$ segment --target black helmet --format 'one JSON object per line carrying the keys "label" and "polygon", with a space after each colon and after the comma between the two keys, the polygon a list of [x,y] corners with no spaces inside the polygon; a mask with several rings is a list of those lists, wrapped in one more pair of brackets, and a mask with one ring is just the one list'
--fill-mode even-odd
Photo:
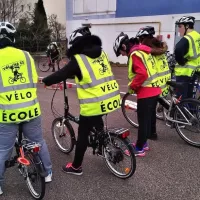
{"label": "black helmet", "polygon": [[119,53],[120,49],[121,51],[122,45],[125,41],[129,40],[129,39],[128,35],[123,33],[122,31],[117,37],[114,43],[113,48],[114,51],[117,57],[120,55],[120,51]]}
{"label": "black helmet", "polygon": [[73,45],[75,41],[77,41],[78,38],[88,35],[91,35],[91,31],[90,33],[89,27],[83,26],[85,27],[81,27],[77,29],[72,32],[69,38],[69,44],[72,45]]}
{"label": "black helmet", "polygon": [[146,27],[141,28],[136,35],[136,37],[149,36],[153,36],[155,34],[155,30],[154,27],[150,26],[146,26]]}

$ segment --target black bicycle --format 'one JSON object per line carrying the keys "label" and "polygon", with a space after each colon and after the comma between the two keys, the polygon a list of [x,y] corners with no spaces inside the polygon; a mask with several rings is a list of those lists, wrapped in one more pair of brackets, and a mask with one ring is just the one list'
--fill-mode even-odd
{"label": "black bicycle", "polygon": [[[134,174],[136,167],[136,161],[133,147],[131,143],[128,138],[130,133],[129,129],[122,128],[120,129],[107,129],[107,125],[105,130],[101,132],[96,131],[95,128],[93,129],[88,137],[89,143],[89,147],[93,148],[93,153],[103,158],[109,170],[116,176],[120,178],[125,179],[130,177]],[[69,112],[69,108],[66,82],[64,82],[64,103],[65,101],[64,110],[64,116],[60,116],[55,109],[53,105],[53,101],[57,90],[56,89],[52,98],[51,107],[54,116],[56,117],[52,123],[52,127],[51,128],[54,140],[55,140],[56,144],[60,150],[64,153],[69,154],[73,150],[76,143],[76,137],[72,126],[70,121],[74,122],[78,124],[79,122],[79,118],[74,116]],[[126,163],[123,165],[121,164]]]}
{"label": "black bicycle", "polygon": [[23,138],[22,127],[20,124],[18,135],[17,134],[15,145],[16,155],[9,160],[5,162],[5,167],[7,168],[15,166],[17,164],[20,173],[24,178],[25,181],[32,196],[36,199],[43,199],[43,198],[45,194],[45,178],[48,174],[45,172],[42,161],[41,160],[39,154],[40,148],[40,144],[33,142],[32,142],[25,138]]}

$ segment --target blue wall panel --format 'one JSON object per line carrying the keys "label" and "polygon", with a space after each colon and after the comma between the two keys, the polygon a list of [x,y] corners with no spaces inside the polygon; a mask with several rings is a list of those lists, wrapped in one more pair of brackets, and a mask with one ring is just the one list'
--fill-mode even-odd
{"label": "blue wall panel", "polygon": [[200,12],[200,0],[117,0],[117,8],[116,17],[127,17],[144,16],[159,15],[176,14],[189,13],[193,13]]}

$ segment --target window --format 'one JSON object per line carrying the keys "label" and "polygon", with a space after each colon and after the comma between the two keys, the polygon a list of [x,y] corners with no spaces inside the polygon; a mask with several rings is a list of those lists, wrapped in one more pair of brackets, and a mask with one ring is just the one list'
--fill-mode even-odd
{"label": "window", "polygon": [[28,11],[31,11],[31,4],[28,4],[27,7],[28,7]]}

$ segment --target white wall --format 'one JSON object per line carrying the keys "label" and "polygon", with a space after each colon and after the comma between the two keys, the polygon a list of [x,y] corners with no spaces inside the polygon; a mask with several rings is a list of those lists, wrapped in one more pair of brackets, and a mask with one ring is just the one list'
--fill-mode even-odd
{"label": "white wall", "polygon": [[[68,21],[67,24],[67,36],[68,38],[72,30],[73,30],[82,25],[82,23],[91,23],[92,27],[91,29],[92,33],[97,35],[102,39],[103,45],[104,50],[108,53],[110,60],[114,62],[126,63],[128,58],[124,58],[121,56],[117,59],[113,51],[113,44],[118,34],[122,31],[127,34],[131,37],[135,36],[138,30],[142,27],[148,25],[154,26],[156,30],[156,35],[158,35],[159,28],[159,24],[155,22],[160,22],[161,24],[161,28],[160,26],[161,31],[160,34],[163,35],[163,40],[167,42],[170,51],[173,52],[174,47],[175,31],[175,21],[179,18],[185,14],[178,15],[180,14],[176,15],[165,15],[155,16],[141,17],[119,18],[106,19],[86,20],[80,20]],[[188,14],[186,15],[190,15],[195,16],[196,20],[200,20],[200,13],[195,13],[197,14],[191,13],[193,14]],[[170,39],[166,38],[169,33],[170,35]]]}

